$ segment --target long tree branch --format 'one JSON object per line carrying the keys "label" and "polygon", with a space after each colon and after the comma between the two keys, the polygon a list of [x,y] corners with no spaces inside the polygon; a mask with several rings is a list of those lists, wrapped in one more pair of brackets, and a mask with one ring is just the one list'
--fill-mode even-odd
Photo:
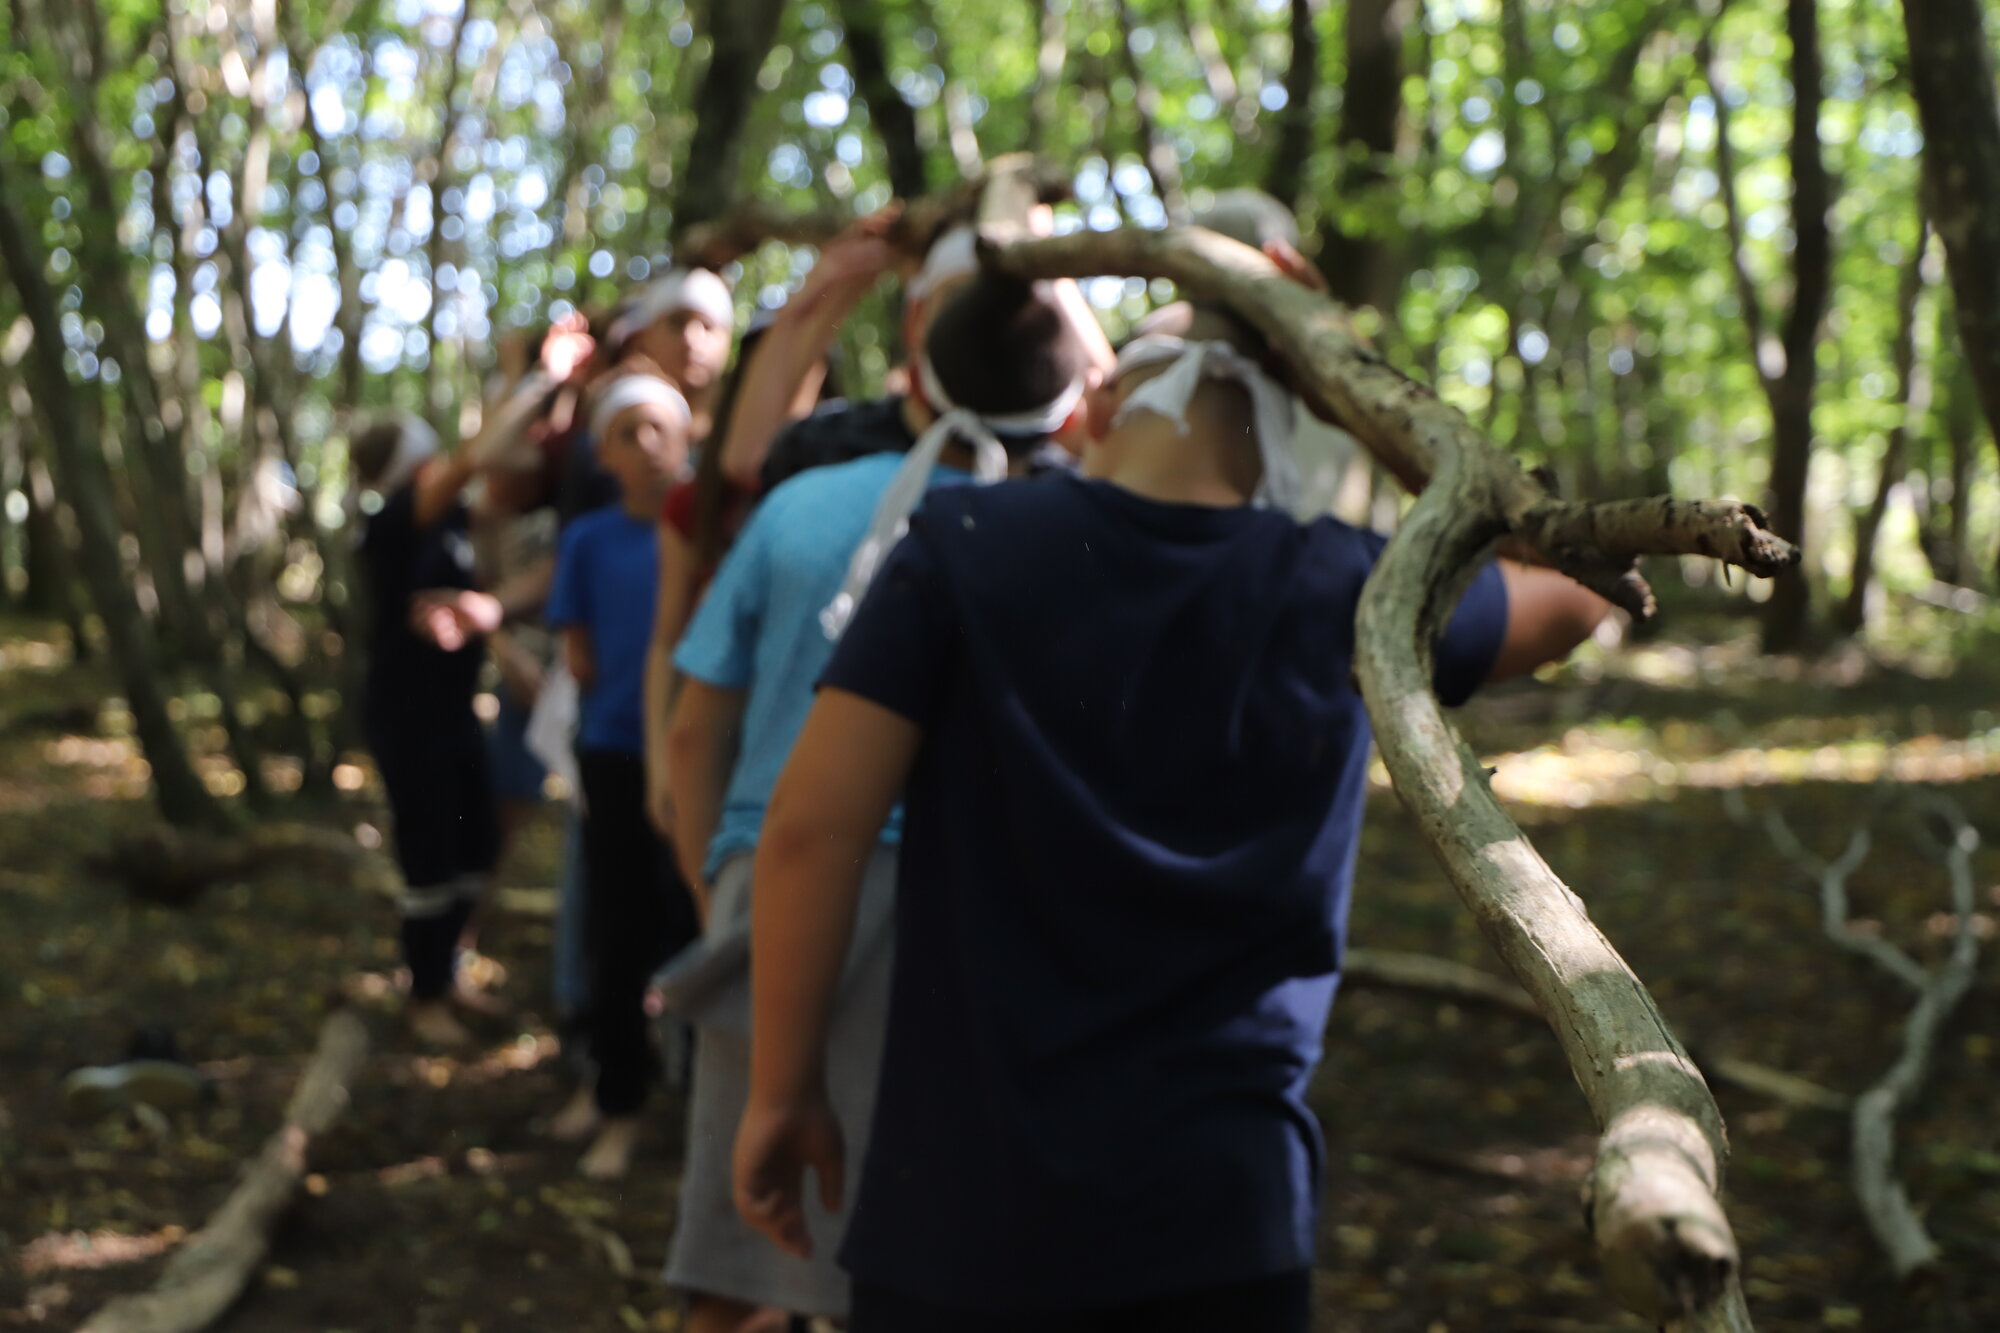
{"label": "long tree branch", "polygon": [[[1473,568],[1493,540],[1551,501],[1536,482],[1482,439],[1462,417],[1355,341],[1343,310],[1283,278],[1262,254],[1219,236],[1189,231],[1084,233],[994,246],[986,259],[1016,275],[1042,278],[1110,274],[1169,279],[1196,298],[1227,305],[1262,331],[1305,395],[1413,484],[1429,483],[1384,552],[1362,596],[1355,665],[1385,761],[1399,793],[1488,938],[1550,1021],[1602,1130],[1588,1212],[1612,1291],[1625,1305],[1670,1330],[1748,1330],[1735,1239],[1718,1198],[1726,1147],[1719,1113],[1700,1074],[1631,970],[1493,797],[1483,767],[1447,724],[1431,686],[1430,645]],[[1716,545],[1730,532],[1762,528],[1753,509],[1711,502],[1691,509],[1677,532],[1663,521],[1647,542],[1661,547]],[[1792,555],[1782,542],[1757,541],[1779,559]]]}

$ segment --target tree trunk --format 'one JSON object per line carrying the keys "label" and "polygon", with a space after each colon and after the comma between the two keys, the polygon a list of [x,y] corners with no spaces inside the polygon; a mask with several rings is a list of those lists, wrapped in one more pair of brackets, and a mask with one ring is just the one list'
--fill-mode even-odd
{"label": "tree trunk", "polygon": [[1926,210],[1944,245],[1963,347],[1988,425],[2000,443],[2000,107],[1995,98],[1995,67],[1978,0],[1906,0],[1902,7],[1909,48],[1908,72],[1924,132],[1923,175]]}
{"label": "tree trunk", "polygon": [[1055,122],[1060,106],[1061,85],[1067,56],[1067,6],[1059,0],[1031,0],[1039,31],[1036,79],[1030,95],[1024,150],[1038,153],[1043,151],[1049,127]]}
{"label": "tree trunk", "polygon": [[78,519],[80,566],[103,624],[145,757],[151,767],[156,798],[164,816],[172,823],[218,825],[227,822],[224,812],[195,773],[170,716],[159,670],[157,645],[126,580],[119,551],[120,529],[113,500],[110,475],[89,420],[92,414],[69,379],[61,358],[63,343],[55,295],[44,278],[44,256],[21,225],[12,203],[11,168],[0,154],[0,254],[34,330],[32,350],[42,391],[35,396],[54,453],[60,480]]}
{"label": "tree trunk", "polygon": [[[1342,155],[1337,190],[1340,199],[1364,206],[1389,179],[1388,165],[1396,156],[1402,119],[1405,33],[1416,9],[1410,0],[1349,0],[1346,16],[1346,72],[1340,126],[1335,140]],[[1348,306],[1372,306],[1392,316],[1400,281],[1391,246],[1365,222],[1351,229],[1329,217],[1319,260],[1335,298]]]}
{"label": "tree trunk", "polygon": [[1132,99],[1138,145],[1157,198],[1165,210],[1170,221],[1179,222],[1187,215],[1179,157],[1173,145],[1160,131],[1158,117],[1158,91],[1145,76],[1134,41],[1135,23],[1128,0],[1111,0],[1119,32],[1118,41],[1123,65],[1134,90]]}
{"label": "tree trunk", "polygon": [[1318,86],[1320,46],[1316,23],[1318,7],[1313,0],[1291,0],[1289,24],[1291,47],[1284,83],[1288,101],[1278,118],[1278,139],[1266,170],[1265,190],[1295,210],[1307,188],[1306,170],[1312,154],[1314,121],[1312,103]]}
{"label": "tree trunk", "polygon": [[[436,329],[448,294],[439,287],[438,274],[446,262],[447,244],[444,234],[445,208],[442,198],[454,178],[450,161],[456,141],[460,114],[454,105],[460,87],[463,41],[474,9],[474,0],[463,0],[444,55],[445,73],[438,105],[440,124],[437,141],[429,157],[417,166],[418,175],[430,193],[430,229],[424,246],[431,299],[423,320],[427,355],[424,372],[424,414],[429,424],[447,440],[455,435],[456,393],[439,393],[440,347]],[[616,43],[616,28],[621,10],[613,9],[608,12],[601,64],[608,65]],[[258,132],[269,135],[261,123]]]}
{"label": "tree trunk", "polygon": [[836,6],[845,34],[846,48],[858,92],[884,150],[891,190],[902,199],[914,199],[928,190],[928,170],[914,111],[891,83],[889,59],[878,0],[840,0]]}
{"label": "tree trunk", "polygon": [[[1778,337],[1767,332],[1762,300],[1747,266],[1744,248],[1744,223],[1738,203],[1728,104],[1706,37],[1702,45],[1717,116],[1717,162],[1736,286],[1755,365],[1772,419],[1770,506],[1773,529],[1793,542],[1803,538],[1807,481],[1810,467],[1816,375],[1814,351],[1831,289],[1831,241],[1827,218],[1832,190],[1822,155],[1817,126],[1822,98],[1816,0],[1787,0],[1787,30],[1792,43],[1791,80],[1794,91],[1791,148],[1794,288]],[[1810,581],[1803,577],[1780,581],[1764,611],[1763,642],[1766,652],[1795,651],[1804,646],[1810,615]]]}
{"label": "tree trunk", "polygon": [[[735,198],[741,170],[744,134],[752,104],[759,94],[756,79],[775,40],[785,0],[711,0],[706,8],[707,26],[712,42],[712,57],[693,98],[695,126],[673,220],[676,233],[721,215]],[[854,30],[848,25],[849,51],[854,54]],[[861,81],[860,58],[855,54],[857,83]]]}
{"label": "tree trunk", "polygon": [[1645,615],[1652,599],[1630,563],[1638,552],[1707,554],[1770,576],[1795,563],[1797,551],[1768,533],[1753,506],[1660,499],[1592,505],[1558,502],[1427,389],[1404,377],[1354,338],[1345,312],[1284,278],[1257,251],[1198,230],[1155,233],[1128,230],[1016,242],[989,252],[988,260],[1024,277],[1123,275],[1169,279],[1194,298],[1226,305],[1263,332],[1312,409],[1349,430],[1406,484],[1424,488],[1363,591],[1355,664],[1383,754],[1399,793],[1495,948],[1549,1019],[1603,1132],[1586,1208],[1611,1288],[1625,1305],[1668,1330],[1739,1331],[1751,1327],[1739,1284],[1740,1256],[1718,1196],[1726,1147],[1719,1113],[1700,1074],[1633,973],[1495,800],[1477,758],[1456,739],[1430,687],[1429,645],[1476,563],[1502,534],[1526,541],[1571,575]]}
{"label": "tree trunk", "polygon": [[60,619],[70,634],[72,660],[79,663],[91,660],[94,653],[77,587],[77,574],[72,542],[49,470],[40,455],[29,448],[25,427],[33,412],[32,400],[21,390],[13,398],[17,417],[23,424],[22,490],[28,502],[28,513],[22,529],[25,541],[24,567],[28,582],[20,603],[25,611]]}
{"label": "tree trunk", "polygon": [[50,24],[58,38],[57,60],[70,76],[70,142],[89,209],[77,254],[78,272],[90,308],[103,322],[106,351],[119,362],[121,374],[116,393],[125,410],[126,428],[120,443],[135,474],[136,530],[159,601],[169,658],[200,661],[212,648],[202,627],[199,600],[186,566],[197,549],[183,429],[187,415],[177,402],[172,407],[151,366],[143,314],[133,288],[134,259],[118,241],[122,208],[93,99],[103,53],[91,44],[102,36],[91,18],[73,15],[67,22]]}
{"label": "tree trunk", "polygon": [[1930,394],[1929,370],[1918,370],[1915,354],[1916,328],[1923,285],[1923,267],[1929,240],[1929,227],[1920,225],[1917,245],[1904,270],[1898,293],[1898,323],[1891,356],[1897,376],[1897,407],[1899,415],[1886,440],[1875,490],[1865,511],[1857,517],[1850,586],[1839,616],[1843,627],[1852,634],[1864,626],[1877,537],[1894,486],[1906,470],[1907,445],[1912,423],[1921,421],[1928,414]]}
{"label": "tree trunk", "polygon": [[[1795,543],[1803,540],[1806,521],[1806,495],[1811,456],[1816,379],[1815,350],[1830,291],[1832,258],[1828,214],[1831,204],[1831,182],[1824,163],[1819,135],[1822,78],[1816,0],[1787,0],[1787,29],[1792,45],[1793,126],[1790,155],[1793,184],[1794,290],[1781,337],[1784,359],[1783,375],[1771,394],[1774,431],[1770,507],[1773,530]],[[1804,646],[1809,623],[1811,580],[1803,576],[1778,581],[1766,609],[1763,637],[1766,652],[1795,651]]]}

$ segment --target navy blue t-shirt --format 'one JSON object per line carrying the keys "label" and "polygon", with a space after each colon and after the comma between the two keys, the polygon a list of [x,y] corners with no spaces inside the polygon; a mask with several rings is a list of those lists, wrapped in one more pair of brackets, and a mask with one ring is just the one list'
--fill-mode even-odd
{"label": "navy blue t-shirt", "polygon": [[[876,581],[820,681],[889,707],[924,730],[907,791],[890,1027],[871,1142],[842,1262],[859,1279],[937,1302],[1021,1309],[1104,1305],[1279,1273],[1312,1263],[1323,1142],[1305,1099],[1342,958],[1349,885],[1366,784],[1370,726],[1350,677],[1356,601],[1385,539],[1326,518],[1303,526],[1277,511],[1160,504],[1100,482],[1056,477],[932,492]],[[1437,649],[1435,685],[1446,702],[1461,702],[1490,671],[1504,635],[1508,603],[1497,567],[1480,572]]]}
{"label": "navy blue t-shirt", "polygon": [[366,591],[369,637],[363,708],[375,719],[413,718],[426,721],[471,708],[485,654],[483,639],[476,639],[454,651],[446,651],[414,632],[409,619],[413,596],[427,590],[467,590],[476,587],[467,512],[463,503],[454,503],[439,521],[427,527],[416,526],[414,485],[405,485],[386,498],[381,509],[365,520],[356,560]]}

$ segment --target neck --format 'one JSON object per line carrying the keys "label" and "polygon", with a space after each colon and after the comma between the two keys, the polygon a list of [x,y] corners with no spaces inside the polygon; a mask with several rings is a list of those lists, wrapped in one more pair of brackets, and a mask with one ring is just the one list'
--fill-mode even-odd
{"label": "neck", "polygon": [[903,396],[901,407],[902,417],[912,436],[921,435],[937,418],[937,414],[917,391],[913,390]]}
{"label": "neck", "polygon": [[[938,458],[939,465],[970,473],[977,469],[977,454],[972,448],[954,439],[945,445]],[[1031,451],[1025,450],[1018,453],[1009,452],[1007,474],[1011,477],[1023,475],[1027,468]]]}
{"label": "neck", "polygon": [[650,494],[628,490],[621,494],[621,511],[628,517],[649,522],[657,519],[664,494]]}
{"label": "neck", "polygon": [[1240,506],[1249,502],[1251,495],[1229,480],[1214,450],[1195,438],[1179,435],[1170,423],[1150,415],[1118,425],[1106,451],[1108,462],[1102,469],[1090,469],[1091,475],[1149,499],[1164,503],[1227,507]]}

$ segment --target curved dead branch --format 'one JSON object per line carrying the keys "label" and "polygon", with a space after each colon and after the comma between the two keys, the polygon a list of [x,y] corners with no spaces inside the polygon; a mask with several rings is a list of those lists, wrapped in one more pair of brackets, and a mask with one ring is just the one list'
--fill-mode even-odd
{"label": "curved dead branch", "polygon": [[[801,213],[754,199],[740,204],[717,219],[688,227],[676,240],[676,258],[683,262],[717,268],[738,259],[771,240],[799,246],[823,246],[856,220],[851,213],[835,210]],[[1021,153],[994,159],[983,174],[946,190],[907,202],[887,233],[893,246],[913,257],[921,256],[935,236],[946,227],[975,218],[988,183],[999,177],[1026,177],[1042,203],[1052,204],[1069,199],[1072,187],[1068,176]]]}
{"label": "curved dead branch", "polygon": [[1643,619],[1653,612],[1652,597],[1634,566],[1640,554],[1707,554],[1765,576],[1797,564],[1798,550],[1770,532],[1756,506],[1726,501],[1685,502],[1665,498],[1597,504],[1559,501],[1514,459],[1496,450],[1463,415],[1388,363],[1358,336],[1345,309],[1283,276],[1267,258],[1253,248],[1195,227],[1161,231],[1123,230],[994,243],[990,262],[1028,277],[1085,277],[1107,274],[1169,279],[1191,297],[1227,305],[1265,336],[1311,410],[1352,433],[1408,490],[1421,491],[1446,457],[1461,455],[1474,460],[1464,498],[1477,522],[1478,545],[1509,533],[1535,546],[1553,565]]}
{"label": "curved dead branch", "polygon": [[1478,759],[1455,737],[1431,688],[1430,645],[1476,563],[1502,534],[1532,541],[1556,566],[1594,586],[1624,590],[1620,601],[1643,614],[1651,600],[1631,563],[1641,551],[1711,554],[1771,573],[1796,561],[1797,552],[1768,533],[1753,507],[1721,502],[1632,506],[1565,506],[1429,390],[1397,372],[1356,336],[1343,309],[1282,277],[1264,255],[1221,236],[1192,230],[1089,233],[990,245],[987,261],[1022,276],[1046,278],[1110,274],[1171,279],[1188,295],[1228,306],[1264,334],[1313,410],[1351,431],[1395,476],[1423,492],[1378,562],[1360,605],[1355,665],[1381,749],[1397,790],[1490,941],[1554,1028],[1602,1131],[1588,1202],[1590,1222],[1613,1293],[1632,1310],[1673,1330],[1745,1330],[1751,1326],[1739,1283],[1740,1256],[1718,1196],[1726,1151],[1721,1118],[1706,1084],[1635,975],[1493,797]]}

